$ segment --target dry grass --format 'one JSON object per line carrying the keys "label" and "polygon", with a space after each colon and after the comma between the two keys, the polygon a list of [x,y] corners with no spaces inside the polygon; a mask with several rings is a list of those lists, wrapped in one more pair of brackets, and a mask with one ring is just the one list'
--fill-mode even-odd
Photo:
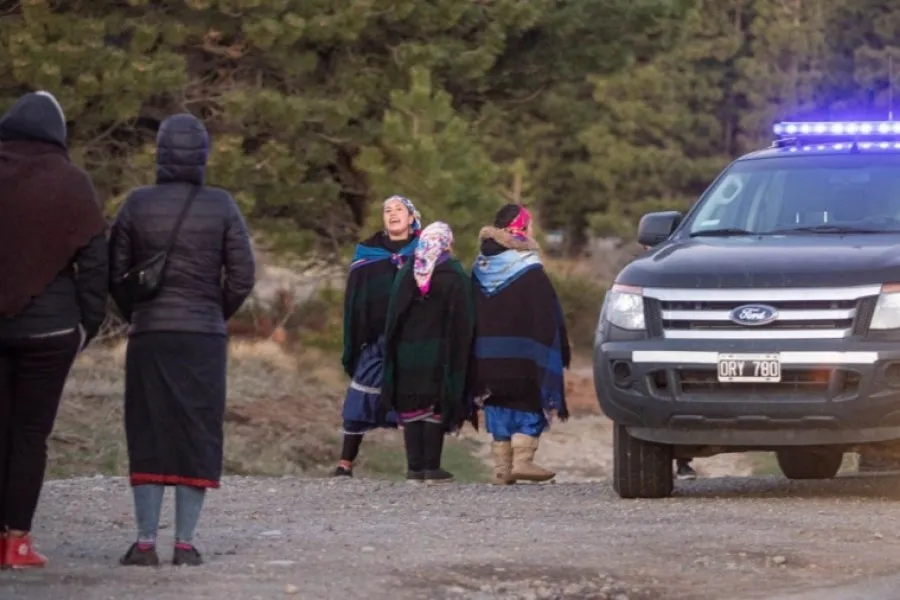
{"label": "dry grass", "polygon": [[[340,408],[345,381],[336,360],[315,350],[286,351],[273,342],[235,342],[230,346],[229,385],[226,418],[225,468],[228,473],[270,475],[317,473],[336,459]],[[68,383],[50,446],[49,477],[96,474],[124,474],[128,470],[123,428],[124,343],[112,347],[94,347],[77,359]]]}
{"label": "dry grass", "polygon": [[[272,341],[238,342],[230,344],[228,394],[225,421],[225,470],[227,474],[280,476],[285,475],[322,475],[337,462],[340,448],[340,412],[347,381],[334,352],[307,346],[289,351]],[[123,406],[125,345],[92,348],[78,358],[68,381],[56,426],[49,445],[50,457],[47,476],[51,478],[96,474],[123,475],[127,473],[127,456],[123,426]],[[402,437],[395,432],[381,431],[367,436],[356,470],[365,476],[393,478],[405,473]],[[487,474],[470,444],[450,440],[446,449],[446,459],[466,481],[483,479]]]}

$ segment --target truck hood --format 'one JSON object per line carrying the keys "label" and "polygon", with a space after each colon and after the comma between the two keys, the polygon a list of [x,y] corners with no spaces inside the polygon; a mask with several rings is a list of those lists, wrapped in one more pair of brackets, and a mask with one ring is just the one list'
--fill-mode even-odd
{"label": "truck hood", "polygon": [[666,242],[626,266],[616,278],[618,283],[644,287],[695,288],[744,288],[835,287],[900,282],[900,233],[892,234],[793,234],[789,236],[741,236],[718,238],[696,238]]}

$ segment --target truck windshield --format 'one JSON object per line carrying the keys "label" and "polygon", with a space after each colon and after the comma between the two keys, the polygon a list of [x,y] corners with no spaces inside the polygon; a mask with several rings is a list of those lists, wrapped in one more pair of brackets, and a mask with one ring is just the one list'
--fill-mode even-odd
{"label": "truck windshield", "polygon": [[900,232],[900,154],[859,154],[783,156],[739,161],[733,164],[704,196],[689,225],[690,236],[751,234],[756,235],[801,233],[861,233]]}

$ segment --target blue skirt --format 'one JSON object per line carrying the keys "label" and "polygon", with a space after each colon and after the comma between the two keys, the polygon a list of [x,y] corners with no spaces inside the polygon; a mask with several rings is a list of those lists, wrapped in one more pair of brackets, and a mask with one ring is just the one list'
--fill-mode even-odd
{"label": "blue skirt", "polygon": [[345,397],[342,414],[343,422],[343,433],[360,435],[377,428],[397,428],[398,420],[394,411],[389,411],[384,419],[378,419],[382,378],[384,339],[380,337],[377,342],[363,349],[352,380]]}
{"label": "blue skirt", "polygon": [[508,441],[517,433],[533,437],[538,437],[549,428],[549,423],[543,413],[524,411],[498,406],[486,405],[484,408],[485,424],[487,431],[493,436],[496,441]]}

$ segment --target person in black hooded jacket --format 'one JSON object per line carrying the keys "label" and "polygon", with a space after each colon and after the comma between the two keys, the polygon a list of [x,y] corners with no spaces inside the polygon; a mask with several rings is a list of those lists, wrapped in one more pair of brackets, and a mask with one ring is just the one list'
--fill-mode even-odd
{"label": "person in black hooded jacket", "polygon": [[0,289],[0,568],[42,567],[47,560],[33,549],[29,533],[41,491],[46,463],[46,441],[52,431],[64,385],[77,352],[97,334],[105,317],[108,267],[106,224],[89,176],[69,161],[65,117],[59,104],[50,93],[36,92],[21,97],[0,120]]}
{"label": "person in black hooded jacket", "polygon": [[[219,488],[223,456],[223,424],[226,394],[227,342],[226,321],[234,315],[251,292],[255,282],[255,261],[247,226],[233,197],[223,189],[204,186],[204,175],[210,142],[204,125],[190,114],[178,114],[163,121],[157,134],[157,184],[132,190],[118,213],[110,236],[112,296],[130,325],[126,358],[125,423],[138,538],[119,562],[125,565],[151,566],[159,564],[155,543],[165,486],[176,486],[176,542],[173,564],[196,565],[203,561],[192,540],[207,488]],[[160,289],[152,299],[136,302],[123,282],[125,273],[164,250],[183,208],[188,207],[167,261]]]}

